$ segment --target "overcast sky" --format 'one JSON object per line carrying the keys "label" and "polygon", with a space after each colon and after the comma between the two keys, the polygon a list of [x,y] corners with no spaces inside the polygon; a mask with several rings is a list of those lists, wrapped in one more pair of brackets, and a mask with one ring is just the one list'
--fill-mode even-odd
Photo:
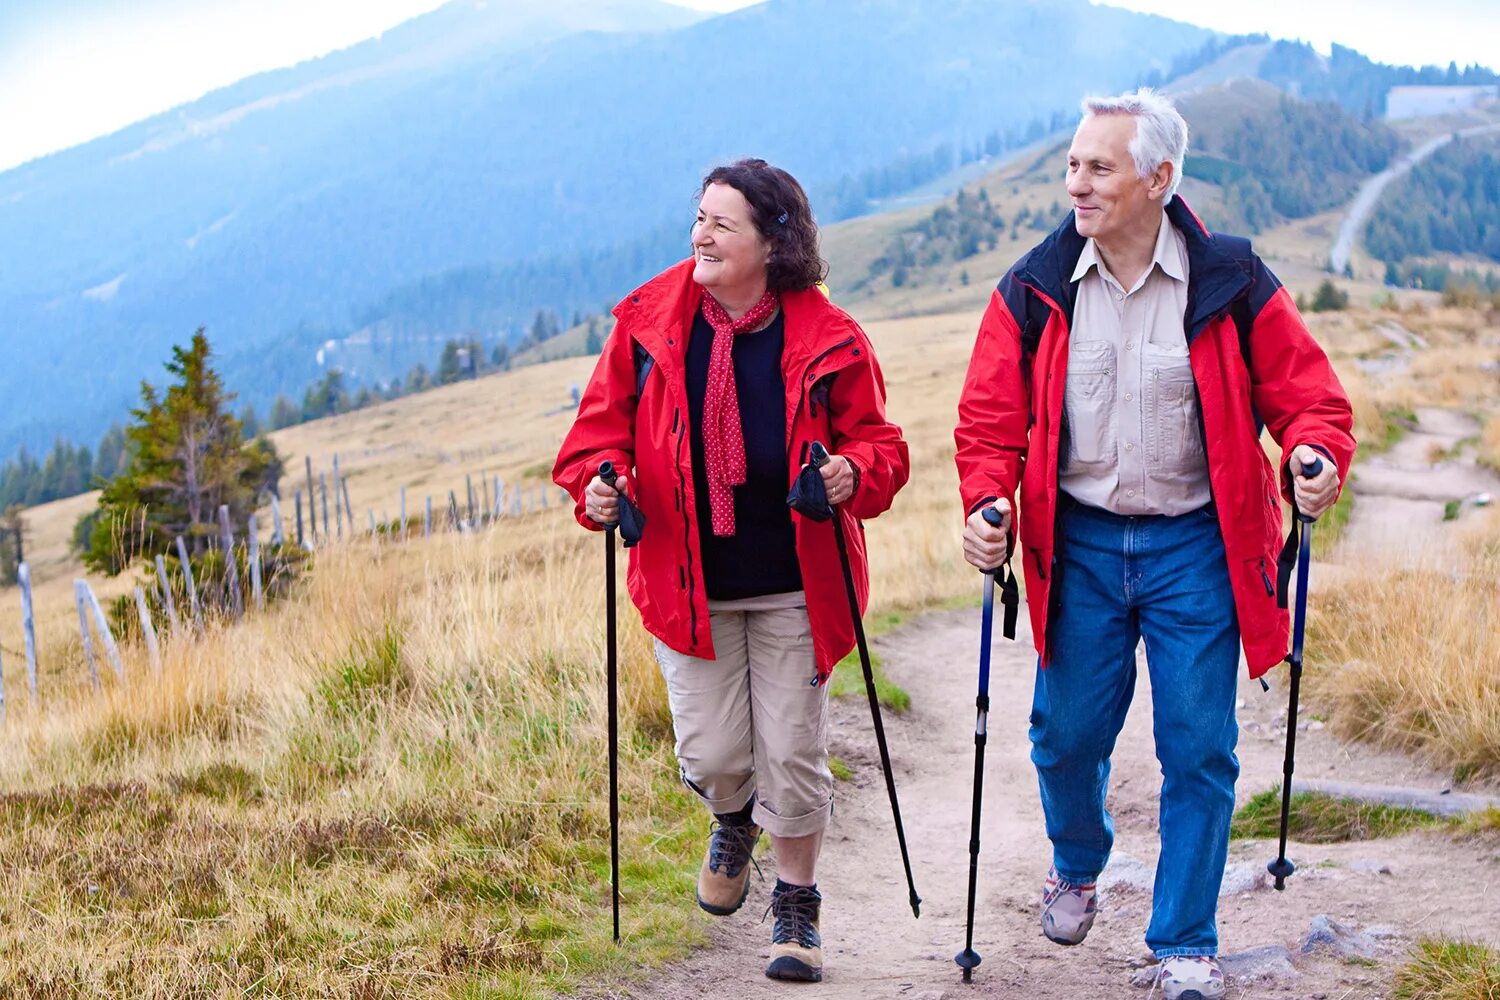
{"label": "overcast sky", "polygon": [[[0,170],[118,129],[260,71],[290,65],[355,43],[442,4],[440,0],[103,0],[0,0]],[[1500,68],[1500,2],[1490,0],[1274,0],[1124,0],[1114,5],[1161,14],[1226,32],[1265,31],[1277,37],[1299,37],[1325,50],[1332,40],[1348,45],[1382,61],[1396,63],[1480,63]],[[720,11],[745,6],[757,0],[677,0],[681,5]]]}

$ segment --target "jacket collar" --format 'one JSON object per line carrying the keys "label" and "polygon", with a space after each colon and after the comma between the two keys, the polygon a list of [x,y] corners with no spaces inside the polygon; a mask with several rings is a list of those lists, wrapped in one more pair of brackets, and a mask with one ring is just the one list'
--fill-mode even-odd
{"label": "jacket collar", "polygon": [[[672,266],[638,288],[616,306],[613,314],[652,355],[659,358],[664,354],[679,362],[685,357],[688,336],[705,290],[692,280],[693,260],[689,258]],[[783,371],[799,373],[813,359],[853,337],[855,333],[854,322],[817,287],[804,290],[783,292],[780,297],[785,319],[785,342],[783,350]]]}
{"label": "jacket collar", "polygon": [[[1185,238],[1188,262],[1188,291],[1185,327],[1189,343],[1210,320],[1226,311],[1229,305],[1251,288],[1251,278],[1179,196],[1174,197],[1165,210],[1167,219]],[[1030,251],[1018,266],[1017,279],[1035,289],[1056,304],[1071,325],[1078,284],[1072,277],[1087,241],[1077,233],[1074,213],[1070,212],[1057,229]]]}

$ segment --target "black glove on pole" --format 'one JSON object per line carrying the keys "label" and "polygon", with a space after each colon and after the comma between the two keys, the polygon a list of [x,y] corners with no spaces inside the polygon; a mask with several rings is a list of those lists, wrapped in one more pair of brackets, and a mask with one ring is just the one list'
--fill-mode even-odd
{"label": "black glove on pole", "polygon": [[828,503],[821,476],[816,470],[827,464],[831,456],[820,442],[813,442],[810,452],[811,475],[805,469],[788,501],[796,509],[817,520],[826,520],[831,515],[845,584],[878,747],[909,891],[909,901],[915,918],[919,917],[921,898],[916,891],[909,857],[872,668],[841,520],[837,512]]}
{"label": "black glove on pole", "polygon": [[[971,983],[973,971],[983,959],[973,948],[974,920],[980,840],[982,790],[989,704],[988,694],[992,638],[995,577],[1001,575],[1004,612],[1003,635],[1014,640],[1019,598],[1017,581],[1009,568],[1008,562],[984,573],[980,656],[976,704],[975,749],[969,858],[966,943],[965,949],[955,956],[955,961],[963,971],[962,980]],[[983,512],[984,521],[999,528],[1003,516],[992,506],[987,505]]]}
{"label": "black glove on pole", "polygon": [[[1300,548],[1297,555],[1297,596],[1295,608],[1291,651],[1286,659],[1290,667],[1290,683],[1286,751],[1284,762],[1278,857],[1266,866],[1274,881],[1274,889],[1284,891],[1286,880],[1297,868],[1286,856],[1300,685],[1302,670],[1307,601],[1312,518],[1300,513],[1293,498],[1293,525],[1280,560],[1279,598],[1282,608],[1286,606],[1286,587],[1290,573],[1287,557],[1294,549],[1300,529]],[[1322,471],[1322,461],[1316,458],[1302,469],[1301,474],[1310,480]]]}

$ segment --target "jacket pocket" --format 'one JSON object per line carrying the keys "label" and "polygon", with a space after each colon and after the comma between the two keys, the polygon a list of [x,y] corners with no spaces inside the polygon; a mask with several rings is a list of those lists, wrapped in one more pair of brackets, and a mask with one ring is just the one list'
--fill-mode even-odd
{"label": "jacket pocket", "polygon": [[1112,461],[1116,454],[1116,437],[1115,402],[1117,371],[1114,344],[1102,342],[1075,342],[1070,345],[1064,396],[1069,438],[1068,461],[1089,464]]}
{"label": "jacket pocket", "polygon": [[1155,478],[1170,482],[1202,475],[1205,459],[1200,429],[1198,398],[1190,361],[1185,348],[1177,349],[1148,346],[1144,348],[1143,411],[1143,434],[1146,444],[1148,472]]}

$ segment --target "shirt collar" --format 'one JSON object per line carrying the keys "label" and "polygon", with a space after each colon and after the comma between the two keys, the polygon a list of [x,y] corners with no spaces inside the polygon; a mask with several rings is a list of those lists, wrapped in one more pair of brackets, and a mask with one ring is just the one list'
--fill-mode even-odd
{"label": "shirt collar", "polygon": [[[1187,282],[1184,240],[1163,211],[1152,259],[1152,267],[1159,267],[1168,276],[1179,282]],[[1085,243],[1070,280],[1077,283],[1092,269],[1096,269],[1103,275],[1106,271],[1093,238],[1088,238]]]}

